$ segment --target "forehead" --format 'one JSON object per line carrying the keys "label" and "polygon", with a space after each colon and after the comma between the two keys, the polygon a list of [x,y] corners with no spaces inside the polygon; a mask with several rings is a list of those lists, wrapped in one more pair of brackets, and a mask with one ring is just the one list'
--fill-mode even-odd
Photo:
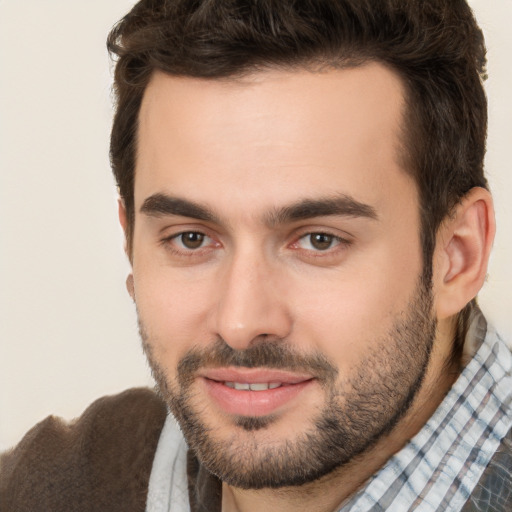
{"label": "forehead", "polygon": [[295,200],[299,196],[307,197],[314,190],[316,195],[348,194],[368,203],[378,205],[379,197],[388,190],[407,185],[411,194],[411,182],[401,168],[401,136],[404,101],[403,85],[396,74],[380,64],[372,63],[359,67],[321,72],[272,70],[259,72],[240,79],[213,80],[173,77],[156,72],[145,92],[139,118],[138,149],[135,183],[136,208],[151,194],[166,193],[209,204],[216,201],[246,209],[249,205],[264,208]]}

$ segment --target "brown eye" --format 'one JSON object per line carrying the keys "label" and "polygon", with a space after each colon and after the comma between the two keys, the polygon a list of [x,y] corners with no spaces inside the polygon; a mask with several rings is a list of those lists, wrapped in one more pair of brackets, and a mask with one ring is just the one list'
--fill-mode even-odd
{"label": "brown eye", "polygon": [[180,234],[178,238],[181,243],[185,248],[190,249],[197,249],[201,247],[205,240],[205,236],[203,233],[195,232],[186,232]]}
{"label": "brown eye", "polygon": [[313,233],[308,235],[311,247],[315,249],[320,251],[324,251],[330,248],[335,240],[335,236],[323,233]]}
{"label": "brown eye", "polygon": [[303,258],[314,258],[316,262],[323,262],[332,261],[332,258],[336,257],[339,259],[344,253],[344,249],[348,249],[352,243],[351,241],[328,232],[318,231],[313,231],[305,233],[292,244],[292,249],[300,249],[299,256]]}

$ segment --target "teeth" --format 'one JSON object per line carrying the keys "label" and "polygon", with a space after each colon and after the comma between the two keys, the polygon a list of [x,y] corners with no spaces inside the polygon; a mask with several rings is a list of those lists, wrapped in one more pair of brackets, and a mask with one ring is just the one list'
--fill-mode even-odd
{"label": "teeth", "polygon": [[251,391],[262,391],[270,389],[268,383],[252,383],[254,384],[250,384],[250,387]]}
{"label": "teeth", "polygon": [[232,389],[241,390],[262,391],[270,389],[275,389],[281,386],[281,383],[254,383],[250,384],[248,383],[228,382],[224,382],[224,385]]}

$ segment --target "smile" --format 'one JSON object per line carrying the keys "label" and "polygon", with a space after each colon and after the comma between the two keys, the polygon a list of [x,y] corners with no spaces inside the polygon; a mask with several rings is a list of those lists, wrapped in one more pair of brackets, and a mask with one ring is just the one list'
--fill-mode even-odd
{"label": "smile", "polygon": [[259,368],[216,368],[214,369],[205,369],[198,379],[212,405],[228,415],[259,417],[277,413],[301,403],[298,398],[315,384],[316,380],[311,374],[303,374],[283,370]]}
{"label": "smile", "polygon": [[228,382],[224,382],[224,385],[232,389],[246,391],[263,391],[275,389],[282,386],[283,384],[278,382],[274,383],[250,383]]}

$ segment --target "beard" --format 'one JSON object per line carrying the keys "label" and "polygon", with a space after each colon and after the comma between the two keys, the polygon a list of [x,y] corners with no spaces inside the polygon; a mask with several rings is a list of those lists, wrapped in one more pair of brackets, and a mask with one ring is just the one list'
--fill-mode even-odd
{"label": "beard", "polygon": [[[242,351],[233,350],[223,339],[218,339],[207,348],[191,350],[179,361],[175,380],[170,380],[152,352],[154,345],[139,316],[139,326],[145,352],[160,393],[178,422],[189,447],[208,470],[229,485],[245,489],[277,488],[302,485],[320,478],[345,465],[374,446],[378,440],[390,432],[409,409],[423,382],[436,334],[436,321],[432,313],[432,292],[430,286],[421,281],[405,311],[396,316],[390,330],[371,345],[371,352],[347,377],[340,379],[336,366],[320,353],[300,354],[285,340],[266,337]],[[307,429],[277,443],[272,438],[271,426],[278,420],[274,415],[259,417],[238,416],[233,419],[232,435],[227,439],[217,439],[214,426],[208,424],[208,408],[196,403],[197,397],[192,388],[199,369],[229,366],[252,368],[262,367],[294,371],[304,371],[314,376],[322,388],[325,398]]]}

